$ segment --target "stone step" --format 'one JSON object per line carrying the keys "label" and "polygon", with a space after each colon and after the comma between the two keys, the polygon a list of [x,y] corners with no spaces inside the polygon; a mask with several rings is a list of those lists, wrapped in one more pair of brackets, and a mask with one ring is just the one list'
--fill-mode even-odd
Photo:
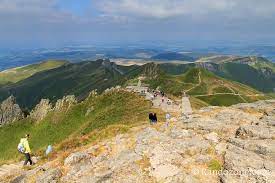
{"label": "stone step", "polygon": [[188,97],[182,97],[182,113],[185,114],[191,114],[193,112],[192,109],[190,101]]}
{"label": "stone step", "polygon": [[4,165],[0,168],[7,169],[12,169],[20,167],[14,164],[10,164],[12,165]]}
{"label": "stone step", "polygon": [[5,173],[11,170],[7,169],[5,169],[0,167],[0,173],[6,172]]}

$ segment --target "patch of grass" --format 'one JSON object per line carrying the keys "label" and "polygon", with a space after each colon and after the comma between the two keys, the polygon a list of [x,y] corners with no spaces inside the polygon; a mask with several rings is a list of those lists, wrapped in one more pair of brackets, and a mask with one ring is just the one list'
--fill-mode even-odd
{"label": "patch of grass", "polygon": [[183,75],[182,80],[183,82],[187,83],[198,84],[199,82],[199,75],[200,69],[196,68],[192,68],[190,69]]}
{"label": "patch of grass", "polygon": [[[43,120],[37,124],[28,119],[20,121],[8,126],[1,127],[0,130],[0,163],[9,160],[14,160],[23,156],[17,152],[17,145],[25,133],[30,133],[31,137],[30,142],[30,146],[34,153],[43,154],[47,146],[50,144],[55,146],[67,139],[71,139],[72,144],[67,144],[68,147],[76,147],[100,138],[104,138],[114,134],[126,131],[128,126],[129,126],[147,121],[147,115],[150,109],[151,105],[140,96],[130,93],[121,91],[119,92],[111,92],[94,97],[94,96],[72,107],[66,112],[52,112]],[[87,110],[93,105],[94,109],[89,115],[85,115]],[[110,128],[107,130],[110,125],[121,125],[117,128]],[[92,136],[85,136],[92,132],[96,132]],[[96,133],[97,130],[100,133]]]}
{"label": "patch of grass", "polygon": [[223,94],[223,95],[204,96],[196,97],[199,99],[211,105],[216,106],[228,106],[233,105],[235,104],[244,102],[239,96],[227,94]]}
{"label": "patch of grass", "polygon": [[219,87],[215,87],[213,90],[213,93],[232,93],[232,92],[229,88],[222,86],[217,86]]}
{"label": "patch of grass", "polygon": [[201,95],[209,93],[208,92],[208,87],[206,83],[202,82],[200,85],[194,88],[187,93],[190,95]]}
{"label": "patch of grass", "polygon": [[221,165],[220,161],[216,160],[217,159],[213,159],[209,162],[208,167],[209,169],[213,171],[218,171],[222,169],[222,165]]}
{"label": "patch of grass", "polygon": [[60,61],[51,60],[43,62],[36,64],[34,64],[26,66],[15,68],[0,72],[0,85],[2,85],[10,83],[15,83],[22,80],[27,78],[38,72],[44,71],[56,68],[62,66],[60,65],[64,65],[67,62],[63,61]]}
{"label": "patch of grass", "polygon": [[209,104],[205,102],[194,97],[190,97],[190,99],[191,105],[193,109],[200,109],[200,108],[209,106]]}

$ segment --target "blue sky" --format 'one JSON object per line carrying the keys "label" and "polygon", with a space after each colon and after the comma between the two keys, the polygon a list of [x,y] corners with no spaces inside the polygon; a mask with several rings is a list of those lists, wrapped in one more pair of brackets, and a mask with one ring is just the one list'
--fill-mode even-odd
{"label": "blue sky", "polygon": [[119,44],[141,42],[154,42],[152,41],[174,42],[186,44],[195,43],[198,45],[203,44],[209,44],[217,42],[241,42],[245,44],[268,43],[275,44],[275,0],[165,0],[46,0],[0,0],[0,48],[14,48],[53,47],[74,44],[88,44],[92,45],[98,43],[108,45],[114,43]]}
{"label": "blue sky", "polygon": [[61,9],[62,10],[69,11],[74,14],[81,16],[84,16],[87,11],[92,11],[90,10],[96,11],[96,9],[94,8],[92,8],[92,1],[90,0],[61,0],[57,1],[57,7]]}

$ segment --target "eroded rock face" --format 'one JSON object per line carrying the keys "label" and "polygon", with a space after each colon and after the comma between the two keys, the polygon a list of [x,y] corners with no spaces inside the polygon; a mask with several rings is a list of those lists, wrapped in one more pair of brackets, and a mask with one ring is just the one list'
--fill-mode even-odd
{"label": "eroded rock face", "polygon": [[44,172],[42,175],[37,177],[36,182],[37,183],[58,183],[60,178],[62,174],[60,169],[56,168],[55,168]]}
{"label": "eroded rock face", "polygon": [[80,152],[72,154],[67,158],[65,159],[64,164],[66,165],[70,165],[70,166],[82,163],[89,163],[90,159],[90,157],[87,153],[83,153]]}
{"label": "eroded rock face", "polygon": [[0,105],[0,126],[3,125],[8,124],[21,119],[25,116],[24,115],[18,104],[16,104],[16,100],[15,97],[11,96],[10,97],[3,101]]}
{"label": "eroded rock face", "polygon": [[38,105],[36,105],[36,106],[30,114],[30,117],[34,120],[38,122],[44,119],[48,113],[49,112],[52,110],[52,106],[49,99],[42,99]]}
{"label": "eroded rock face", "polygon": [[55,105],[54,110],[61,110],[70,108],[71,106],[77,103],[77,101],[74,95],[69,95],[67,96],[66,96],[61,99],[57,100],[56,104]]}

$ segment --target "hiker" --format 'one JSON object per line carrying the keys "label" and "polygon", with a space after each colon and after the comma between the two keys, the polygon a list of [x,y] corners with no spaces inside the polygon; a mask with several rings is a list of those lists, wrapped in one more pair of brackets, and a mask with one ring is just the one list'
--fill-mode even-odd
{"label": "hiker", "polygon": [[33,165],[33,163],[31,159],[31,151],[29,145],[28,138],[29,140],[30,136],[31,135],[27,134],[26,133],[25,138],[21,138],[20,142],[18,146],[18,148],[19,152],[24,154],[25,155],[25,159],[24,166],[27,165],[28,161],[30,164],[31,165]]}
{"label": "hiker", "polygon": [[171,117],[170,113],[166,113],[165,117],[166,119],[166,127],[168,127]]}
{"label": "hiker", "polygon": [[155,112],[153,115],[153,123],[157,123],[157,116]]}
{"label": "hiker", "polygon": [[150,124],[153,124],[153,119],[154,117],[152,112],[149,113],[149,118]]}
{"label": "hiker", "polygon": [[46,156],[48,156],[53,150],[53,149],[52,145],[48,145],[48,146],[45,152]]}
{"label": "hiker", "polygon": [[165,99],[163,95],[162,100],[162,102],[163,104]]}

